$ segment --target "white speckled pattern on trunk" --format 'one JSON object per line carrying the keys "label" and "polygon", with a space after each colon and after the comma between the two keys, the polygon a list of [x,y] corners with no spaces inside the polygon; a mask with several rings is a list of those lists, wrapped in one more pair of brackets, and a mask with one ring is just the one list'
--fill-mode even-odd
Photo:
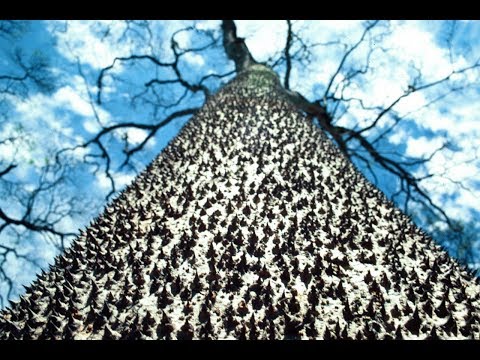
{"label": "white speckled pattern on trunk", "polygon": [[251,71],[240,75],[206,103],[162,154],[75,240],[71,248],[29,287],[20,301],[0,313],[0,338],[18,339],[39,338],[99,339],[103,338],[188,339],[209,338],[213,339],[376,338],[480,338],[479,320],[480,288],[473,276],[455,262],[391,203],[348,162],[320,130],[308,122],[282,95],[282,90],[273,74],[259,65]]}

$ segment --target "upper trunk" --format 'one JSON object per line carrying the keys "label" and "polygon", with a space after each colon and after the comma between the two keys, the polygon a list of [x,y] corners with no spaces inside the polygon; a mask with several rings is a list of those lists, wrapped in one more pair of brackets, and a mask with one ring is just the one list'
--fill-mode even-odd
{"label": "upper trunk", "polygon": [[5,338],[189,338],[294,338],[479,337],[480,288],[470,275],[437,246],[355,169],[320,130],[308,122],[287,99],[275,74],[261,64],[248,67],[206,103],[165,150],[105,211],[74,243],[46,274],[39,277],[19,302],[0,314],[0,337]]}
{"label": "upper trunk", "polygon": [[236,27],[233,20],[224,20],[222,23],[223,39],[223,43],[225,51],[227,55],[230,59],[234,61],[236,68],[237,73],[248,69],[252,65],[256,63],[248,48],[245,43],[243,38],[237,37],[236,31]]}

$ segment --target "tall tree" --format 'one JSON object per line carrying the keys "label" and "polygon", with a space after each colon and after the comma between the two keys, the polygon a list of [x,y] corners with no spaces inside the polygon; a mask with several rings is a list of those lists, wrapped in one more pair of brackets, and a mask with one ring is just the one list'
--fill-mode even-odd
{"label": "tall tree", "polygon": [[[149,163],[171,138],[171,129],[180,127],[204,102],[235,74],[234,61],[229,63],[222,42],[222,29],[212,22],[190,22],[182,28],[164,21],[122,21],[110,22],[58,21],[36,22],[0,21],[0,49],[8,60],[0,71],[0,127],[0,308],[4,307],[6,299],[16,299],[23,291],[20,285],[29,283],[39,268],[45,268],[76,236],[77,230],[98,214],[103,204]],[[474,171],[480,168],[475,148],[475,119],[468,115],[457,116],[456,112],[465,108],[478,86],[475,80],[480,64],[462,45],[462,52],[457,54],[459,34],[468,32],[473,40],[475,27],[454,22],[443,23],[439,38],[445,38],[446,46],[439,47],[423,37],[422,23],[376,21],[358,22],[358,35],[343,36],[318,22],[287,21],[280,47],[270,58],[263,58],[280,76],[285,88],[300,91],[310,102],[293,91],[289,94],[313,122],[320,126],[354,164],[398,206],[431,234],[455,256],[463,254],[466,242],[476,243],[476,236],[468,236],[457,220],[475,218],[479,214],[468,193],[476,188]],[[392,49],[391,44],[401,43],[402,33],[422,33],[422,50],[415,60]],[[473,269],[478,268],[478,251],[471,246],[469,256],[461,258]],[[86,38],[101,56],[96,56],[88,49],[80,49]],[[394,70],[382,71],[384,61],[402,64]],[[56,49],[62,54],[60,64],[50,56]],[[313,39],[309,34],[318,25],[323,29]],[[406,54],[418,51],[408,45],[403,45]],[[388,92],[372,95],[382,85]],[[384,78],[397,79],[401,79],[385,85]],[[425,57],[426,49],[437,56]],[[451,126],[458,120],[462,126]],[[235,29],[233,22],[227,28]]]}
{"label": "tall tree", "polygon": [[284,88],[273,69],[257,63],[242,40],[236,36],[234,22],[224,21],[223,26],[225,52],[235,63],[238,75],[199,110],[176,138],[137,178],[73,243],[48,271],[40,276],[21,299],[0,314],[0,338],[151,338],[174,339],[209,338],[427,338],[480,338],[480,287],[472,275],[452,259],[356,170],[341,148],[337,148],[321,129],[310,122],[305,114],[314,114],[325,127],[330,126],[325,109]]}

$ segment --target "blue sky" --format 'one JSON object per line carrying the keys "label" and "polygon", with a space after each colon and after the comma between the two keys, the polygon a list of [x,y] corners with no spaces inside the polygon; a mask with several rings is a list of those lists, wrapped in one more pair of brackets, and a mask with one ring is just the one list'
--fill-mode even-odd
{"label": "blue sky", "polygon": [[[112,64],[114,58],[133,54],[149,54],[163,61],[171,61],[173,57],[169,40],[174,31],[193,24],[189,21],[159,21],[151,23],[150,32],[139,22],[128,27],[123,21],[92,22],[88,21],[31,21],[25,32],[12,39],[0,38],[0,74],[19,72],[18,68],[9,58],[14,48],[21,48],[26,57],[43,56],[49,60],[51,73],[56,80],[54,90],[47,94],[32,88],[27,98],[4,97],[9,106],[0,121],[0,139],[21,135],[14,141],[0,145],[0,168],[12,160],[20,165],[5,178],[9,181],[22,183],[22,192],[32,190],[57,149],[77,145],[90,139],[101,127],[124,121],[153,124],[176,110],[189,106],[200,106],[204,100],[201,94],[188,94],[183,105],[173,105],[165,109],[152,106],[153,102],[172,105],[184,92],[179,85],[160,86],[145,94],[144,83],[153,78],[170,79],[174,77],[172,70],[156,67],[146,60],[133,63],[117,63],[105,77],[101,105],[94,101],[97,94],[96,82],[101,69]],[[417,175],[431,173],[436,174],[422,182],[422,186],[452,218],[475,223],[480,219],[480,205],[478,201],[480,163],[479,142],[480,129],[479,68],[451,76],[452,82],[414,94],[396,104],[394,114],[404,120],[378,146],[394,156],[426,156],[446,143],[444,150],[436,153],[428,164],[414,169]],[[343,96],[363,99],[364,105],[372,107],[385,106],[405,91],[412,80],[421,73],[420,82],[435,81],[480,59],[480,21],[394,21],[379,23],[367,42],[352,53],[348,66],[366,65],[368,55],[371,70],[343,90]],[[321,98],[328,82],[337,67],[345,48],[358,40],[364,27],[360,21],[293,21],[293,27],[306,43],[315,44],[304,63],[295,62],[290,83],[292,88],[311,100]],[[81,212],[59,219],[58,228],[75,232],[102,211],[110,184],[105,174],[82,160],[86,154],[98,154],[98,147],[72,150],[65,159],[70,167],[68,180],[57,193],[39,200],[39,209],[50,203],[70,200]],[[112,155],[112,173],[119,189],[131,182],[135,175],[159,153],[189,118],[185,117],[176,120],[160,130],[143,151],[134,155],[131,168],[119,168],[124,159],[121,151],[125,135],[133,145],[141,143],[147,134],[138,129],[120,130],[104,141]],[[278,56],[285,43],[286,21],[236,21],[238,35],[246,38],[247,45],[257,61],[267,61]],[[193,82],[210,73],[227,73],[235,68],[225,55],[220,43],[206,52],[188,53],[182,56],[179,67],[185,79]],[[11,244],[20,238],[23,253],[31,255],[44,267],[58,251],[52,243],[37,235],[23,232],[21,228],[13,228],[0,234],[0,244]],[[361,127],[370,123],[378,110],[366,110],[353,102],[347,112],[336,120],[340,126]],[[8,274],[16,280],[15,292],[21,291],[18,284],[30,282],[38,268],[9,257]],[[22,205],[3,182],[0,186],[0,207],[12,217],[21,216],[23,209]],[[208,42],[205,37],[189,32],[181,32],[175,38],[180,47],[200,47]],[[396,191],[398,184],[392,176],[375,167],[379,187],[389,195]],[[220,21],[198,21],[195,26],[219,36]],[[395,117],[384,117],[380,130],[385,130],[394,123]],[[209,86],[218,90],[220,81],[211,78]],[[332,86],[339,85],[346,74],[342,72]],[[372,130],[368,135],[372,140],[379,130]],[[451,92],[451,88],[461,84],[462,90]],[[275,68],[283,77],[284,65]],[[374,182],[374,177],[364,169],[367,177]],[[342,88],[338,87],[336,95],[340,96]],[[368,47],[375,49],[369,56]]]}

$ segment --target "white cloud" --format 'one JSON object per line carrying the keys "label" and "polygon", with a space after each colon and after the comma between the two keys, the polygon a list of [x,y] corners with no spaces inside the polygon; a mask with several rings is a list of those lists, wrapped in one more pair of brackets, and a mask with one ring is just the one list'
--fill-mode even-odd
{"label": "white cloud", "polygon": [[185,61],[191,65],[199,67],[203,66],[205,63],[205,61],[202,55],[195,53],[189,52],[185,54],[183,58]]}
{"label": "white cloud", "polygon": [[89,150],[87,148],[81,147],[77,147],[79,148],[75,148],[72,152],[73,157],[81,161],[83,161],[84,156],[89,153]]}
{"label": "white cloud", "polygon": [[191,36],[190,32],[186,31],[179,31],[175,36],[175,40],[180,48],[186,49],[187,48],[191,47]]}
{"label": "white cloud", "polygon": [[320,21],[294,21],[294,30],[299,28],[304,39],[310,41],[311,43],[315,43],[340,40],[346,42],[351,43],[357,39],[362,25],[362,21],[354,20],[324,20]]}
{"label": "white cloud", "polygon": [[67,232],[76,232],[78,228],[78,223],[73,219],[69,216],[64,216],[57,224],[57,228],[58,230],[66,233]]}
{"label": "white cloud", "polygon": [[135,144],[140,144],[145,138],[148,134],[146,130],[135,128],[128,128],[127,132],[128,138],[130,143]]}
{"label": "white cloud", "polygon": [[[466,209],[471,208],[469,209],[473,209],[478,208],[478,196],[473,192],[462,190],[464,191],[459,191],[459,195],[456,199],[454,207]],[[477,174],[478,172],[478,168],[476,172]]]}
{"label": "white cloud", "polygon": [[[128,138],[128,142],[133,145],[137,145],[139,144],[147,137],[148,133],[147,131],[142,129],[136,128],[132,127],[134,128],[122,128],[118,129],[113,132],[114,136],[120,141],[124,141],[123,140],[126,135]],[[150,141],[154,142],[153,138],[149,140],[150,143]]]}
{"label": "white cloud", "polygon": [[428,138],[423,136],[416,138],[409,138],[407,141],[406,156],[417,157],[427,156],[432,153],[443,145],[444,140],[441,138]]}
{"label": "white cloud", "polygon": [[271,56],[280,48],[285,44],[286,34],[286,25],[285,21],[269,20],[251,20],[247,21],[243,20],[238,20],[235,22],[237,29],[237,36],[246,38],[246,43],[251,53],[257,61],[266,61],[270,55]]}
{"label": "white cloud", "polygon": [[[49,22],[49,28],[52,33],[57,39],[57,48],[60,53],[68,59],[75,62],[77,57],[81,59],[82,63],[87,64],[97,69],[110,65],[115,57],[125,54],[130,45],[111,41],[103,41],[95,32],[92,21],[83,21],[73,20],[68,22],[68,26],[65,32],[53,31],[58,22],[54,21]],[[125,24],[121,21],[101,21],[99,22],[109,26],[110,35],[114,38],[118,38],[122,33],[125,28]]]}
{"label": "white cloud", "polygon": [[101,128],[96,119],[90,117],[90,118],[85,119],[83,123],[83,127],[88,133],[93,134],[98,132]]}
{"label": "white cloud", "polygon": [[420,23],[413,21],[405,21],[397,24],[396,29],[388,39],[387,46],[391,47],[400,62],[407,62],[414,61],[422,69],[422,73],[427,77],[433,77],[440,78],[449,74],[452,68],[447,55],[447,50],[439,47],[436,43],[433,34],[422,29]]}
{"label": "white cloud", "polygon": [[[112,176],[115,182],[117,190],[131,183],[135,177],[135,174],[128,174],[122,173],[112,172]],[[96,177],[97,185],[102,192],[109,191],[111,190],[111,184],[110,179],[106,176],[105,172],[97,172]]]}
{"label": "white cloud", "polygon": [[220,27],[221,26],[221,22],[218,20],[201,20],[196,23],[196,27],[201,30],[218,30]]}
{"label": "white cloud", "polygon": [[134,179],[136,174],[118,174],[115,176],[115,180],[118,186],[123,187],[131,183]]}
{"label": "white cloud", "polygon": [[408,136],[404,129],[400,129],[392,133],[388,139],[390,143],[395,144],[393,145],[398,145],[405,142],[407,140]]}
{"label": "white cloud", "polygon": [[[161,30],[162,37],[156,40],[157,48],[152,49],[155,53],[161,56],[162,60],[167,61],[173,60],[173,53],[170,46],[170,39],[173,33],[177,31],[185,28],[192,25],[190,21],[186,21],[183,20],[179,21],[159,21],[154,23],[154,27]],[[185,31],[178,34],[175,38],[180,47],[188,47],[190,43],[191,32],[185,32]]]}
{"label": "white cloud", "polygon": [[[0,134],[0,139],[12,136],[16,137],[15,143],[6,143],[0,146],[0,157],[9,162],[15,160],[19,165],[12,174],[23,180],[31,179],[32,174],[40,172],[40,167],[46,164],[51,158],[53,153],[60,149],[73,146],[84,141],[76,132],[78,128],[75,123],[80,123],[84,129],[91,133],[98,131],[99,127],[95,120],[92,108],[87,100],[82,79],[78,77],[66,78],[68,85],[61,87],[51,95],[37,93],[24,100],[14,99],[13,104],[15,113],[14,117],[15,121],[4,125]],[[96,108],[97,112],[105,124],[110,121],[110,114],[101,108]]]}
{"label": "white cloud", "polygon": [[69,108],[76,113],[82,116],[94,116],[93,111],[91,105],[86,101],[78,94],[78,90],[74,90],[71,86],[64,86],[57,91],[54,96],[54,101],[67,108]]}
{"label": "white cloud", "polygon": [[98,187],[103,191],[110,190],[111,188],[111,182],[104,172],[100,172],[96,174],[96,179]]}
{"label": "white cloud", "polygon": [[[46,116],[51,118],[54,111],[56,110],[69,111],[84,117],[90,117],[94,115],[91,105],[86,99],[86,95],[80,86],[74,87],[70,85],[62,86],[51,96],[39,93],[32,96],[28,99],[24,101],[16,101],[15,103],[16,111],[22,114],[24,118],[34,121]],[[108,116],[104,110],[99,109],[98,111],[103,111],[101,115]],[[75,83],[74,79],[70,83],[76,84]]]}

